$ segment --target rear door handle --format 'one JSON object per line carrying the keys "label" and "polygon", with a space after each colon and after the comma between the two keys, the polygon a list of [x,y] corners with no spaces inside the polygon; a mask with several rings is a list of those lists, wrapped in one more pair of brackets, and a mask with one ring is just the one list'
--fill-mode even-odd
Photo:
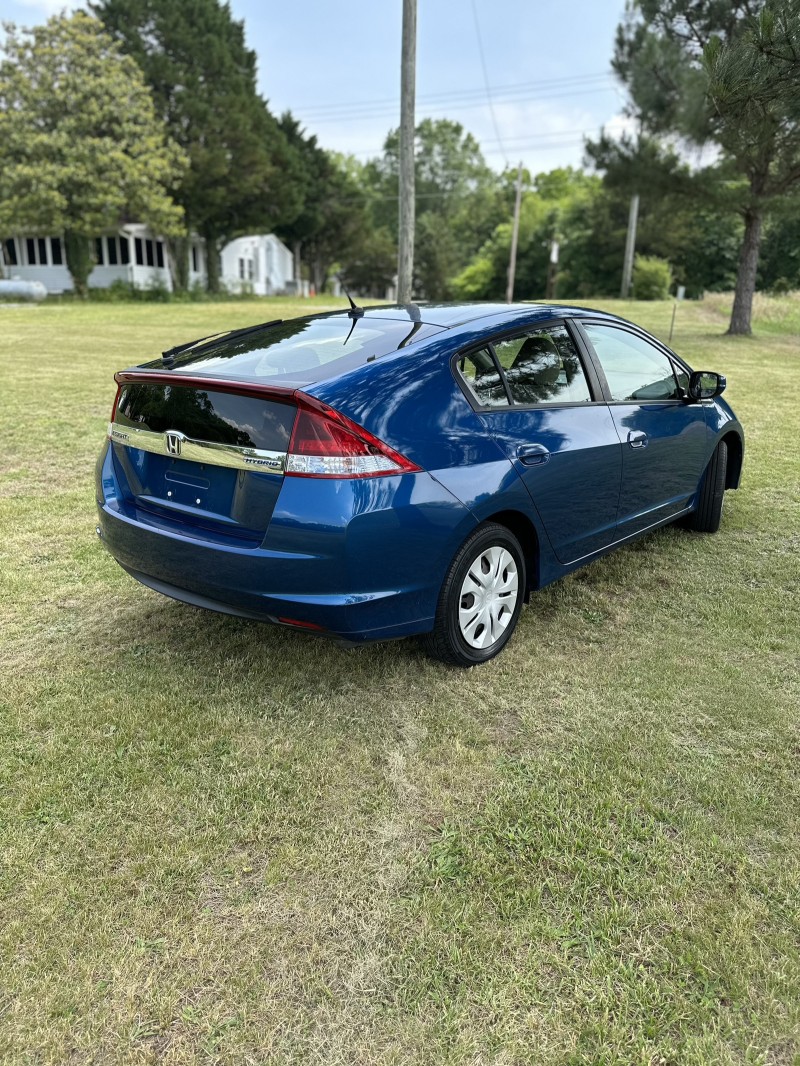
{"label": "rear door handle", "polygon": [[648,440],[646,433],[639,431],[629,431],[627,437],[628,443],[631,448],[642,448],[647,446]]}
{"label": "rear door handle", "polygon": [[547,448],[540,444],[532,444],[534,445],[522,446],[517,449],[517,455],[521,462],[526,466],[541,465],[549,461],[550,453]]}

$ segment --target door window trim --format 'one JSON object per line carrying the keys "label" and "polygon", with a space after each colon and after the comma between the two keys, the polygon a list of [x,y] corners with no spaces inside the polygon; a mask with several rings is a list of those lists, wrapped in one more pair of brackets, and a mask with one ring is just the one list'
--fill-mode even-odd
{"label": "door window trim", "polygon": [[[578,331],[572,328],[576,320],[568,318],[553,318],[523,326],[517,325],[497,332],[479,341],[474,341],[455,352],[450,361],[451,369],[458,384],[474,411],[481,414],[512,410],[523,412],[544,409],[577,408],[607,405],[608,401],[604,398],[603,380],[598,376],[594,361],[589,355],[584,339]],[[533,404],[522,404],[513,400],[504,370],[496,354],[494,345],[505,340],[531,332],[550,328],[562,325],[573,343],[592,398],[588,401],[550,401]],[[488,351],[503,385],[507,401],[505,405],[481,405],[458,369],[458,362],[481,350]]]}

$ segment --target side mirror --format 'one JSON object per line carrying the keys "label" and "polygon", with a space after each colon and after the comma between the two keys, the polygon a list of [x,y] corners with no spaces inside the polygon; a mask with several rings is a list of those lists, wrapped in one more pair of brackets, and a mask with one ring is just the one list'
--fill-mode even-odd
{"label": "side mirror", "polygon": [[693,402],[714,398],[720,395],[725,390],[727,382],[725,376],[714,372],[696,371],[691,374],[688,390],[688,399]]}

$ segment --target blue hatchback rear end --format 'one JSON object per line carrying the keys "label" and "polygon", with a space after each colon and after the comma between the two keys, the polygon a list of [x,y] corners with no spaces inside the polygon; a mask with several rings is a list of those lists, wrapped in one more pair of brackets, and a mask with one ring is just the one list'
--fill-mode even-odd
{"label": "blue hatchback rear end", "polygon": [[444,566],[474,522],[469,509],[426,470],[313,394],[339,392],[352,405],[363,383],[359,373],[373,361],[398,353],[415,371],[418,386],[447,385],[447,376],[425,374],[420,342],[441,329],[399,317],[372,317],[367,324],[339,314],[266,327],[242,339],[206,344],[118,375],[118,393],[106,444],[96,469],[101,538],[119,563],[140,582],[177,599],[221,611],[324,632],[354,641],[404,636],[431,628]]}

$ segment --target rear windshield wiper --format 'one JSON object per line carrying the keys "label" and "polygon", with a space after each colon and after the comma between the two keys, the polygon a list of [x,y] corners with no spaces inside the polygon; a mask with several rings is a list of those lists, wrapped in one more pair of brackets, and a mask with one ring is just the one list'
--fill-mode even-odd
{"label": "rear windshield wiper", "polygon": [[172,363],[177,355],[201,345],[208,347],[216,342],[244,336],[253,332],[281,324],[284,320],[279,319],[235,330],[221,331],[171,348],[162,352],[162,360],[166,363]]}

